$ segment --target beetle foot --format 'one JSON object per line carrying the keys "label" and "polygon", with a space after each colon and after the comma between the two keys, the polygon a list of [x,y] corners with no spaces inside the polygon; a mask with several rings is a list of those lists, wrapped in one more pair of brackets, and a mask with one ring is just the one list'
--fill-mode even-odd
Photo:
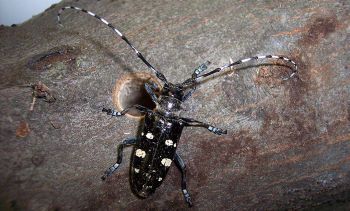
{"label": "beetle foot", "polygon": [[107,170],[106,170],[104,174],[101,178],[102,180],[106,180],[106,178],[110,176],[110,175],[114,173],[115,169],[116,171],[119,166],[119,164],[117,163],[112,166]]}
{"label": "beetle foot", "polygon": [[189,207],[192,207],[193,205],[193,204],[190,197],[186,198],[185,199]]}
{"label": "beetle foot", "polygon": [[107,114],[108,115],[112,114],[112,109],[110,109],[102,108],[102,112],[106,112]]}
{"label": "beetle foot", "polygon": [[124,115],[120,112],[118,112],[113,109],[108,109],[104,108],[103,107],[102,112],[106,112],[108,116],[109,115],[115,116],[119,116]]}
{"label": "beetle foot", "polygon": [[189,192],[185,189],[181,190],[183,191],[183,193],[185,200],[189,207],[192,207],[193,205]]}
{"label": "beetle foot", "polygon": [[227,134],[227,130],[218,129],[215,133],[215,134],[220,135]]}
{"label": "beetle foot", "polygon": [[211,126],[210,127],[209,125],[208,130],[218,135],[220,135],[227,134],[227,130],[225,130]]}
{"label": "beetle foot", "polygon": [[105,175],[104,174],[101,178],[101,180],[104,180],[102,181],[106,180],[107,176]]}

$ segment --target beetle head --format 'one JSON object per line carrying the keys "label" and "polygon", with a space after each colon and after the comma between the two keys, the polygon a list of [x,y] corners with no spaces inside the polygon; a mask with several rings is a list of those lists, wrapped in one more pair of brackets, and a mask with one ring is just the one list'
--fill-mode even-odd
{"label": "beetle head", "polygon": [[175,98],[180,101],[184,101],[183,100],[184,93],[182,84],[175,84],[167,83],[169,84],[165,84],[161,92],[161,96],[167,96]]}
{"label": "beetle head", "polygon": [[146,83],[145,88],[148,93],[151,97],[153,102],[156,103],[158,110],[166,115],[178,115],[181,110],[185,109],[182,104],[192,93],[195,89],[195,86],[191,87],[190,86],[191,91],[187,91],[187,89],[190,89],[188,85],[183,83],[177,84],[173,84],[168,82],[164,84],[163,88],[161,90],[153,84],[154,85]]}

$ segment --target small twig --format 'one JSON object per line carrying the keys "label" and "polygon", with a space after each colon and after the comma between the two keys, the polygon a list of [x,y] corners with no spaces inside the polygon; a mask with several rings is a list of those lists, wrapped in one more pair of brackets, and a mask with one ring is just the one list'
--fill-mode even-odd
{"label": "small twig", "polygon": [[36,101],[36,98],[33,94],[33,98],[29,111],[33,111],[34,109],[34,105]]}
{"label": "small twig", "polygon": [[45,101],[50,103],[55,101],[56,100],[51,91],[47,86],[40,81],[38,83],[34,84],[31,86],[33,89],[33,96],[37,98],[44,98]]}
{"label": "small twig", "polygon": [[21,85],[24,87],[30,87],[33,89],[32,94],[32,101],[29,111],[33,111],[34,110],[34,106],[37,98],[43,98],[45,102],[51,103],[56,101],[56,99],[52,93],[52,91],[44,84],[40,81],[36,82],[38,83],[27,85]]}

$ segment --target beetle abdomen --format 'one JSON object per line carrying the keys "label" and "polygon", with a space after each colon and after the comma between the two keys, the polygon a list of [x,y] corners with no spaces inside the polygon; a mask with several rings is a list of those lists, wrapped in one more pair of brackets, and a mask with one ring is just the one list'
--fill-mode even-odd
{"label": "beetle abdomen", "polygon": [[131,187],[134,193],[141,198],[145,198],[152,194],[163,182],[171,165],[176,152],[177,144],[181,134],[183,126],[177,122],[171,122],[158,115],[150,115],[145,117],[145,125],[141,134],[140,141],[135,145],[132,156],[132,160],[130,172],[131,183]]}
{"label": "beetle abdomen", "polygon": [[159,153],[155,152],[155,154],[149,156],[145,156],[144,158],[135,156],[143,149],[135,147],[134,152],[134,156],[131,167],[130,172],[131,170],[131,186],[135,194],[141,197],[141,198],[145,198],[152,194],[162,183],[166,176],[169,168],[171,166],[172,160],[175,154],[175,149],[173,154],[168,154],[167,158],[161,158]]}

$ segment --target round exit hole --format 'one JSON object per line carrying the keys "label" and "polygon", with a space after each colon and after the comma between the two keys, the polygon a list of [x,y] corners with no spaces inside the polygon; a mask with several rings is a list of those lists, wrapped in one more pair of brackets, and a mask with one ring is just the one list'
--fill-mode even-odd
{"label": "round exit hole", "polygon": [[[152,110],[156,107],[155,103],[152,100],[150,96],[147,92],[144,86],[145,83],[150,82],[156,83],[160,87],[161,87],[156,78],[156,77],[148,73],[142,72],[134,73],[123,75],[116,83],[113,92],[113,103],[118,109],[118,111],[122,111],[122,110],[134,105],[141,105]],[[128,111],[127,116],[132,117],[141,117],[144,115],[137,110],[133,108]]]}

